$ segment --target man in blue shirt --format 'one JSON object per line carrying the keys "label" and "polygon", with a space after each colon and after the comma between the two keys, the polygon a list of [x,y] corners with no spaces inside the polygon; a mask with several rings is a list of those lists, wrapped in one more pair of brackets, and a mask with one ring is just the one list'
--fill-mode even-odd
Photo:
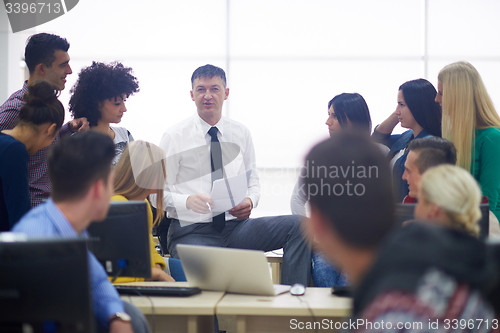
{"label": "man in blue shirt", "polygon": [[[112,139],[105,135],[94,131],[88,131],[64,139],[53,147],[49,155],[48,162],[49,177],[52,183],[52,198],[28,213],[16,224],[12,231],[25,233],[30,236],[45,237],[75,238],[87,235],[85,230],[92,221],[102,220],[106,217],[113,188],[114,173],[111,167],[111,163],[115,153],[115,149]],[[149,332],[148,324],[139,310],[126,302],[122,302],[114,287],[108,280],[105,271],[93,254],[89,252],[89,270],[94,312],[98,323],[99,331],[120,332]]]}

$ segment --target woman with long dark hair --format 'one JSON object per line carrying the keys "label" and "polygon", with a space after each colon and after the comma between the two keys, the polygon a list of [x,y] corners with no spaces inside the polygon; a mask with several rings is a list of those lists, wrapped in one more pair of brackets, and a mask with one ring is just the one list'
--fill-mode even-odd
{"label": "woman with long dark hair", "polygon": [[[391,163],[393,167],[393,180],[395,200],[400,203],[408,193],[408,183],[402,177],[404,170],[404,166],[408,152],[407,148],[409,144],[413,139],[434,136],[441,137],[441,109],[438,103],[435,102],[436,90],[430,82],[424,79],[416,79],[418,80],[407,81],[399,87],[397,98],[397,109],[387,119],[375,128],[372,137],[376,142],[384,144],[390,149],[388,157],[391,159]],[[402,127],[410,129],[402,134],[391,135],[395,127],[399,122]]]}

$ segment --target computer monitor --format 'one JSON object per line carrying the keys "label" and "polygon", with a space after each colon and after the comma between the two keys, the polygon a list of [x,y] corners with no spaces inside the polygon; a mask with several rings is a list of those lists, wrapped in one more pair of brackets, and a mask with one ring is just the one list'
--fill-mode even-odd
{"label": "computer monitor", "polygon": [[[402,226],[405,221],[416,219],[414,217],[414,212],[416,204],[405,204],[397,203],[395,209],[395,217],[397,226]],[[483,240],[487,238],[489,234],[489,204],[487,203],[480,204],[480,208],[482,216],[478,223],[480,228],[479,239]]]}
{"label": "computer monitor", "polygon": [[0,241],[0,332],[86,333],[94,331],[94,321],[89,284],[87,240],[49,239],[39,240],[29,239],[24,241]]}
{"label": "computer monitor", "polygon": [[104,221],[91,223],[87,230],[90,238],[89,248],[103,266],[109,277],[114,277],[121,276],[151,278],[151,264],[149,238],[149,230],[147,218],[147,206],[146,202],[140,201],[128,201],[124,202],[112,202],[107,216]]}

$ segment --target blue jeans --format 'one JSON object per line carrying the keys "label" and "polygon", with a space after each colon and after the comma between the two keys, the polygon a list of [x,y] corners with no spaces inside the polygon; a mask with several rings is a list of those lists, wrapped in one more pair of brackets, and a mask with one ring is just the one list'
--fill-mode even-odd
{"label": "blue jeans", "polygon": [[348,285],[347,277],[325,259],[323,255],[318,252],[312,252],[312,276],[313,282],[315,287],[322,287],[343,286]]}

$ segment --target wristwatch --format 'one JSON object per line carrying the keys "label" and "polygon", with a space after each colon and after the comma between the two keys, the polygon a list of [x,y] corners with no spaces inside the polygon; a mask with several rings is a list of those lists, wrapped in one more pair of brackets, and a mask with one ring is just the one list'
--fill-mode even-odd
{"label": "wristwatch", "polygon": [[131,322],[131,318],[127,313],[123,312],[118,312],[109,317],[109,321],[110,323],[115,320],[120,320],[124,322]]}

